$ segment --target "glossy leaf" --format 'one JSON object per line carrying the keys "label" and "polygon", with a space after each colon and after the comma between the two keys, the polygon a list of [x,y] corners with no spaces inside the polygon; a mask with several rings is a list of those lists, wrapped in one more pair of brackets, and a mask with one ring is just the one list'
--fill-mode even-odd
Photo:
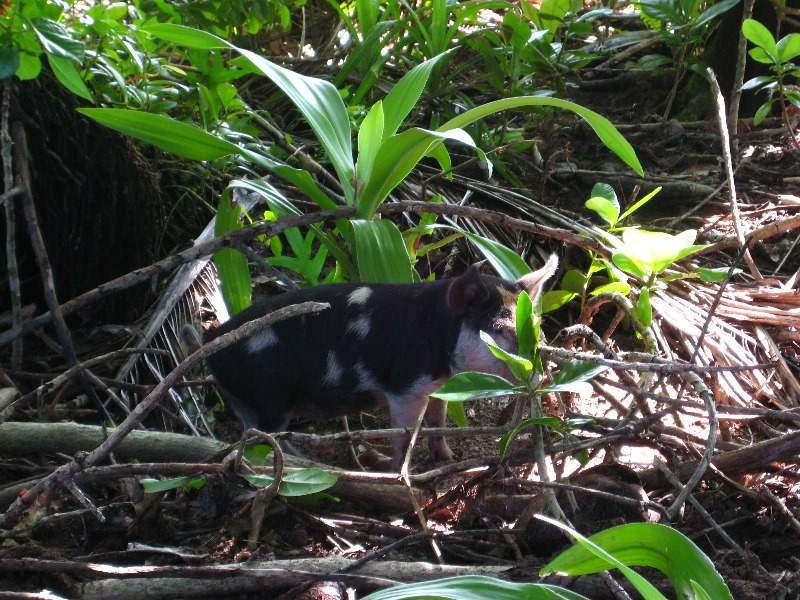
{"label": "glossy leaf", "polygon": [[[317,468],[311,468],[287,473],[282,479],[278,489],[279,494],[286,497],[296,497],[312,495],[332,487],[337,481],[337,477],[332,474]],[[251,474],[243,476],[245,480],[258,487],[267,487],[275,480],[272,476],[264,474]]]}
{"label": "glossy leaf", "polygon": [[535,417],[526,420],[520,423],[510,431],[501,437],[499,444],[499,452],[500,460],[503,460],[508,446],[513,439],[525,428],[537,425],[551,428],[557,430],[561,430],[561,425],[558,419],[554,417]]}
{"label": "glossy leaf", "polygon": [[463,372],[455,375],[451,378],[430,396],[450,402],[461,402],[479,399],[512,395],[518,392],[518,388],[502,377],[492,374],[476,372]]}
{"label": "glossy leaf", "polygon": [[208,133],[196,127],[175,121],[165,116],[131,110],[111,108],[81,108],[79,112],[112,129],[144,141],[164,150],[192,160],[212,161],[240,151],[238,146]]}
{"label": "glossy leaf", "polygon": [[358,266],[362,281],[369,282],[398,283],[410,283],[414,281],[413,275],[407,251],[400,232],[396,225],[388,219],[375,220],[353,219],[351,223],[353,228]]}
{"label": "glossy leaf", "polygon": [[616,129],[611,122],[597,113],[571,102],[555,98],[536,96],[510,98],[491,102],[467,111],[444,124],[436,131],[448,131],[455,128],[460,128],[487,116],[501,111],[528,106],[549,106],[568,109],[582,117],[593,129],[604,144],[635,171],[642,176],[644,172],[632,147]]}
{"label": "glossy leaf", "polygon": [[401,585],[384,589],[365,596],[362,600],[563,600],[588,600],[586,597],[561,587],[544,584],[518,583],[479,575],[468,575]]}
{"label": "glossy leaf", "polygon": [[73,61],[54,54],[48,54],[48,60],[54,74],[60,83],[74,94],[92,103],[93,99],[91,93],[75,68]]}
{"label": "glossy leaf", "polygon": [[582,544],[571,547],[545,566],[540,573],[562,572],[573,576],[594,573],[622,565],[654,567],[666,575],[675,587],[677,598],[700,599],[694,594],[693,586],[701,586],[713,600],[733,600],[730,592],[709,558],[688,538],[673,528],[653,523],[630,523],[605,530],[590,537],[589,541],[595,546],[603,549],[601,553]]}
{"label": "glossy leaf", "polygon": [[[232,248],[224,248],[214,253],[213,258],[217,271],[225,302],[231,315],[235,315],[250,306],[252,290],[250,274],[246,257],[239,251]],[[218,208],[215,224],[215,235],[219,236],[223,234],[241,227],[239,219],[241,208],[238,203],[233,201],[230,189],[226,189],[221,196]]]}

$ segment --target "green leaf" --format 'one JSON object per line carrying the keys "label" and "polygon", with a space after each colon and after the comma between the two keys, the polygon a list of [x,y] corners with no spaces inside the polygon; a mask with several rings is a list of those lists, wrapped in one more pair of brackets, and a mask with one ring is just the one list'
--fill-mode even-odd
{"label": "green leaf", "polygon": [[595,296],[607,292],[617,292],[627,296],[630,292],[631,288],[629,284],[624,282],[612,282],[593,289],[590,293],[591,296]]}
{"label": "green leaf", "polygon": [[[214,253],[213,258],[217,270],[224,299],[231,315],[237,314],[251,305],[252,284],[246,257],[240,252],[232,248],[224,248]],[[241,212],[241,206],[232,200],[231,189],[227,188],[220,197],[215,225],[215,235],[219,236],[223,234],[241,227],[239,216]]]}
{"label": "green leaf", "polygon": [[612,261],[619,269],[627,273],[632,274],[642,279],[646,279],[648,277],[648,273],[640,263],[634,258],[624,251],[617,251],[612,254]]}
{"label": "green leaf", "polygon": [[640,290],[636,308],[637,315],[645,327],[650,327],[652,323],[652,308],[650,300],[650,293],[648,288],[643,288]]}
{"label": "green leaf", "polygon": [[239,147],[193,126],[176,121],[164,116],[131,110],[111,108],[81,108],[79,112],[112,129],[131,136],[188,159],[209,161],[240,152]]}
{"label": "green leaf", "polygon": [[561,587],[545,584],[517,583],[484,576],[468,575],[401,585],[384,589],[365,596],[363,600],[501,600],[588,600],[586,597]]}
{"label": "green leaf", "polygon": [[585,206],[594,211],[609,224],[613,226],[617,223],[619,216],[619,206],[602,197],[596,196],[586,201]]}
{"label": "green leaf", "polygon": [[510,431],[501,437],[499,444],[499,450],[500,460],[503,460],[508,446],[513,439],[525,428],[536,425],[550,427],[558,431],[561,431],[561,425],[558,419],[554,417],[536,417],[525,420],[519,424]]}
{"label": "green leaf", "polygon": [[437,131],[448,131],[455,128],[461,128],[486,116],[506,110],[527,106],[551,106],[571,110],[586,120],[607,147],[640,175],[644,174],[641,166],[632,147],[616,129],[611,122],[595,112],[568,101],[555,98],[536,96],[529,96],[504,99],[488,103],[465,112],[442,125]]}
{"label": "green leaf", "polygon": [[564,290],[555,290],[544,293],[541,298],[542,314],[556,310],[569,302],[577,296],[578,294]]}
{"label": "green leaf", "polygon": [[530,268],[527,264],[518,254],[496,241],[471,233],[463,232],[464,237],[470,241],[484,256],[488,261],[498,276],[509,281],[515,281],[524,275],[531,272]]}
{"label": "green leaf", "polygon": [[85,55],[85,45],[80,41],[76,40],[71,37],[63,25],[49,19],[38,17],[32,17],[30,22],[45,52],[66,59],[82,63]]}
{"label": "green leaf", "polygon": [[447,139],[461,142],[474,148],[474,141],[462,130],[452,130],[445,133],[429,131],[421,128],[411,128],[400,134],[392,136],[384,140],[377,154],[381,159],[374,164],[368,181],[365,182],[357,203],[359,218],[371,218],[378,207],[395,187],[405,178],[421,159]]}
{"label": "green leaf", "polygon": [[206,480],[200,477],[192,476],[187,476],[178,478],[162,479],[144,478],[140,480],[145,493],[157,493],[183,487],[188,488],[201,488],[206,484]]}
{"label": "green leaf", "polygon": [[17,49],[7,46],[0,46],[0,79],[6,78],[16,73],[20,63],[20,55]]}
{"label": "green leaf", "polygon": [[372,107],[360,126],[358,133],[358,156],[356,168],[356,175],[360,184],[368,180],[382,141],[384,125],[384,114],[382,101],[378,101]]}
{"label": "green leaf", "polygon": [[[590,537],[589,541],[595,546],[604,549],[600,553],[583,545],[576,545],[561,554],[543,568],[540,573],[561,572],[574,576],[595,573],[622,565],[654,567],[666,575],[675,587],[677,597],[690,599],[697,598],[693,592],[693,584],[702,587],[713,600],[733,600],[730,592],[711,561],[691,540],[671,527],[652,523],[630,523],[605,530]],[[571,531],[573,537],[579,535]]]}
{"label": "green leaf", "polygon": [[583,397],[587,397],[591,395],[594,390],[588,381],[607,370],[609,367],[585,361],[577,360],[573,360],[565,365],[559,373],[554,378],[551,384],[544,388],[537,390],[536,394],[541,394],[553,392],[562,392],[577,393]]}
{"label": "green leaf", "polygon": [[561,286],[563,290],[571,292],[575,294],[582,294],[587,283],[587,277],[579,271],[573,269],[566,272],[562,279]]}
{"label": "green leaf", "polygon": [[759,22],[753,19],[746,19],[742,25],[742,32],[749,41],[763,50],[769,58],[771,62],[775,63],[779,62],[777,45],[773,36],[767,28]]}
{"label": "green leaf", "polygon": [[258,466],[265,466],[267,457],[271,454],[273,450],[269,445],[263,444],[246,444],[242,456],[252,464]]}
{"label": "green leaf", "polygon": [[[722,281],[727,275],[729,271],[729,267],[722,267],[714,268],[698,267],[697,271],[700,275],[701,280],[705,282],[715,282]],[[734,269],[734,274],[742,273],[742,269]]]}
{"label": "green leaf", "polygon": [[353,191],[350,183],[354,176],[350,123],[347,110],[337,89],[328,81],[302,75],[281,67],[246,49],[239,48],[212,34],[179,25],[165,23],[144,28],[146,32],[176,44],[202,49],[219,48],[230,48],[236,50],[254,69],[270,78],[293,102],[308,121],[331,161],[349,200],[353,201]]}
{"label": "green leaf", "polygon": [[537,344],[537,337],[535,329],[538,323],[533,322],[541,319],[538,315],[534,318],[532,301],[526,292],[522,291],[518,296],[516,307],[516,329],[518,340],[518,349],[517,354],[522,357],[529,358],[535,353]]}
{"label": "green leaf", "polygon": [[35,79],[40,73],[42,68],[42,64],[39,57],[24,53],[19,56],[19,66],[16,72],[16,76],[21,80],[26,80]]}
{"label": "green leaf", "polygon": [[800,34],[796,33],[791,33],[784,37],[777,44],[779,62],[786,63],[800,55]]}
{"label": "green leaf", "polygon": [[449,52],[444,52],[416,66],[405,74],[394,86],[383,102],[385,115],[385,122],[382,137],[383,141],[394,135],[409,113],[415,106],[428,80],[431,70],[445,58]]}
{"label": "green leaf", "polygon": [[200,49],[229,48],[233,47],[230,43],[215,35],[207,32],[172,23],[163,23],[143,27],[142,30],[146,33],[160,38],[171,43],[189,48]]}
{"label": "green leaf", "polygon": [[414,281],[413,275],[409,258],[401,233],[395,224],[388,219],[374,220],[352,219],[351,223],[355,237],[356,252],[359,271],[362,281],[369,282],[400,283],[410,283]]}
{"label": "green leaf", "polygon": [[506,351],[498,346],[487,332],[481,331],[479,335],[492,353],[499,359],[506,363],[516,378],[524,382],[528,380],[533,370],[533,362],[527,358]]}
{"label": "green leaf", "polygon": [[[333,486],[337,481],[337,477],[332,474],[317,468],[310,468],[288,473],[282,479],[277,493],[286,497],[295,497],[306,496],[320,492]],[[245,480],[258,487],[268,487],[274,480],[273,476],[259,474],[244,475]]]}
{"label": "green leaf", "polygon": [[447,405],[447,413],[456,425],[460,427],[465,427],[469,426],[469,422],[467,416],[464,404],[460,402],[449,402]]}
{"label": "green leaf", "polygon": [[479,399],[511,395],[518,392],[518,388],[503,378],[497,375],[477,372],[464,372],[456,374],[452,377],[436,391],[429,395],[450,402],[461,402]]}
{"label": "green leaf", "polygon": [[74,64],[71,60],[61,57],[57,55],[48,53],[47,55],[49,63],[58,81],[66,88],[76,95],[88,101],[93,101],[92,95],[76,70]]}
{"label": "green leaf", "polygon": [[635,257],[636,263],[649,272],[660,273],[681,257],[681,253],[689,254],[697,248],[692,243],[696,236],[696,230],[687,230],[675,236],[666,233],[648,231],[631,228],[623,231],[622,238],[625,245],[624,250],[628,257]]}

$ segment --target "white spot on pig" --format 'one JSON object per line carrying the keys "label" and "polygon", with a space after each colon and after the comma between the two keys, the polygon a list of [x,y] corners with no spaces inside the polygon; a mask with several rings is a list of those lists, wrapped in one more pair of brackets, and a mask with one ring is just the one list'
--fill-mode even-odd
{"label": "white spot on pig", "polygon": [[371,328],[371,319],[369,314],[363,314],[355,319],[348,322],[346,326],[346,333],[352,333],[362,340],[366,340]]}
{"label": "white spot on pig", "polygon": [[371,288],[364,286],[357,288],[351,292],[348,296],[348,306],[353,305],[364,305],[372,294],[374,292]]}
{"label": "white spot on pig", "polygon": [[278,337],[272,327],[267,327],[253,335],[247,340],[246,345],[247,350],[250,354],[254,354],[260,351],[278,344]]}
{"label": "white spot on pig", "polygon": [[321,381],[323,385],[335,387],[341,384],[342,377],[344,370],[338,360],[334,351],[330,350],[327,355],[326,372]]}
{"label": "white spot on pig", "polygon": [[381,387],[374,375],[361,361],[358,361],[353,368],[358,381],[356,388],[357,391],[380,390]]}

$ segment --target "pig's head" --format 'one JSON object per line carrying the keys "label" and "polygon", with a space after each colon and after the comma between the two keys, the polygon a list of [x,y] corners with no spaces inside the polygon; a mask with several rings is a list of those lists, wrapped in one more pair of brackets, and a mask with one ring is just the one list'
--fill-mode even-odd
{"label": "pig's head", "polygon": [[480,275],[474,266],[462,276],[453,280],[448,291],[448,304],[452,311],[463,316],[452,360],[452,372],[476,371],[494,374],[510,378],[511,373],[506,364],[495,357],[480,337],[480,331],[486,331],[500,348],[512,353],[517,353],[516,316],[516,305],[519,294],[524,291],[534,300],[539,295],[544,284],[556,271],[558,264],[557,256],[552,255],[543,268],[526,275],[513,283],[496,277]]}

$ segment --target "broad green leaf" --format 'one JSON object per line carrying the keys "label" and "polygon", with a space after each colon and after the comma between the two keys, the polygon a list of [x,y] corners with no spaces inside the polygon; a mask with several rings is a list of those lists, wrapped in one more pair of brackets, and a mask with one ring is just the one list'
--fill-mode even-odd
{"label": "broad green leaf", "polygon": [[[295,497],[306,496],[320,492],[333,486],[337,481],[337,477],[332,474],[317,468],[310,468],[288,473],[282,479],[277,493],[286,497]],[[259,474],[244,475],[245,480],[258,487],[268,487],[274,480],[273,476]]]}
{"label": "broad green leaf", "polygon": [[408,254],[400,232],[396,225],[388,219],[374,220],[352,219],[351,223],[355,237],[357,261],[362,281],[367,282],[400,283],[412,283],[414,279]]}
{"label": "broad green leaf", "polygon": [[678,598],[696,599],[692,589],[692,582],[702,587],[713,600],[733,600],[730,592],[709,558],[688,538],[673,528],[653,523],[630,523],[605,530],[590,537],[589,541],[604,550],[607,555],[600,556],[582,545],[576,545],[561,554],[542,569],[540,573],[563,572],[573,576],[599,572],[617,566],[618,562],[628,566],[644,566],[653,567],[664,573],[674,585]]}
{"label": "broad green leaf", "polygon": [[58,80],[63,86],[76,95],[92,103],[93,99],[91,94],[75,68],[73,61],[54,54],[47,53],[47,57],[54,74]]}
{"label": "broad green leaf", "polygon": [[329,157],[349,200],[353,201],[353,192],[351,184],[354,174],[349,116],[339,93],[331,83],[324,80],[305,76],[281,67],[246,49],[239,48],[212,34],[179,25],[165,23],[143,28],[146,32],[173,43],[199,49],[221,48],[226,47],[237,51],[257,71],[270,78],[294,103],[309,123]]}
{"label": "broad green leaf", "polygon": [[383,103],[379,100],[372,107],[360,126],[358,133],[358,157],[356,167],[356,175],[359,183],[356,185],[361,185],[368,180],[376,157],[383,139],[384,119]]}
{"label": "broad green leaf", "polygon": [[496,241],[471,233],[463,232],[464,237],[470,241],[484,256],[488,261],[498,276],[509,281],[515,281],[524,275],[531,272],[530,268],[527,264],[518,254]]}
{"label": "broad green leaf", "polygon": [[34,79],[39,76],[42,68],[42,64],[39,57],[24,53],[19,56],[19,65],[15,74],[21,80],[27,80]]}
{"label": "broad green leaf", "polygon": [[246,444],[242,456],[252,464],[258,466],[265,466],[267,457],[271,454],[273,450],[269,445],[263,444]]}
{"label": "broad green leaf", "polygon": [[619,206],[602,197],[596,196],[586,201],[585,206],[594,211],[603,219],[612,226],[616,224],[619,218]]}
{"label": "broad green leaf", "polygon": [[491,352],[499,359],[506,363],[516,378],[522,381],[527,381],[531,374],[533,369],[533,364],[531,360],[515,354],[506,351],[498,346],[487,332],[481,330],[480,336]]}
{"label": "broad green leaf", "polygon": [[519,392],[518,388],[502,377],[492,374],[476,372],[464,372],[456,374],[452,377],[436,391],[429,395],[450,402],[461,402],[479,399],[511,395]]}
{"label": "broad green leaf", "polygon": [[[246,257],[240,252],[232,248],[224,248],[214,253],[213,258],[218,274],[224,299],[231,315],[235,315],[250,306],[252,290],[250,275]],[[233,202],[230,187],[221,194],[215,225],[215,235],[218,236],[241,227],[239,219],[241,208],[238,203]]]}
{"label": "broad green leaf", "polygon": [[384,140],[395,134],[409,113],[416,105],[429,77],[431,70],[444,59],[448,53],[444,52],[416,66],[405,74],[395,85],[383,101],[385,120],[382,138]]}
{"label": "broad green leaf", "polygon": [[595,296],[607,292],[617,292],[627,296],[630,293],[631,289],[630,285],[624,282],[612,282],[593,289],[590,293],[591,296]]}
{"label": "broad green leaf", "polygon": [[556,310],[574,299],[578,294],[564,290],[556,290],[546,292],[541,296],[542,314]]}
{"label": "broad green leaf", "polygon": [[540,574],[549,568],[563,556],[576,548],[583,550],[604,562],[608,566],[604,570],[615,567],[620,570],[646,600],[667,600],[662,594],[642,576],[628,567],[625,562],[618,560],[614,554],[606,551],[607,545],[593,542],[572,529],[550,518],[537,514],[537,518],[556,526],[566,531],[578,541],[578,545],[563,553],[543,568]]}
{"label": "broad green leaf", "polygon": [[144,478],[140,480],[145,493],[157,493],[183,487],[188,488],[201,488],[206,484],[206,480],[200,477],[191,476],[177,478],[163,479]]}
{"label": "broad green leaf", "polygon": [[[722,281],[727,275],[729,271],[729,267],[722,267],[714,268],[698,267],[698,272],[702,281],[707,282],[715,282]],[[740,273],[742,269],[734,269],[734,274]]]}
{"label": "broad green leaf", "polygon": [[742,31],[746,38],[765,52],[771,60],[770,62],[779,62],[777,45],[773,36],[767,28],[759,22],[753,19],[745,19],[742,25]]}
{"label": "broad green leaf", "polygon": [[563,290],[571,292],[575,294],[582,294],[587,282],[587,277],[579,271],[573,269],[566,272],[562,278],[561,286]]}
{"label": "broad green leaf", "polygon": [[637,301],[636,310],[637,315],[645,327],[650,327],[652,323],[652,308],[650,300],[650,292],[648,288],[642,288],[639,293],[639,296]]}
{"label": "broad green leaf", "polygon": [[634,258],[624,251],[617,251],[612,254],[612,261],[618,268],[626,273],[632,274],[642,279],[646,279],[648,277],[648,273],[642,265]]}
{"label": "broad green leaf", "polygon": [[85,54],[85,47],[83,42],[73,39],[63,25],[49,19],[38,17],[32,17],[30,22],[37,35],[40,42],[46,53],[58,56],[65,59],[72,60],[79,63],[83,63]]}
{"label": "broad green leaf", "polygon": [[338,90],[328,81],[302,75],[279,66],[248,50],[233,47],[259,71],[271,79],[293,102],[308,121],[332,163],[341,184],[345,191],[345,196],[350,202],[354,201],[351,183],[355,174],[352,152],[352,142],[349,115]]}
{"label": "broad green leaf", "polygon": [[706,10],[701,13],[699,17],[695,18],[691,24],[691,28],[694,32],[702,27],[707,23],[723,14],[738,4],[740,0],[722,0],[713,4]]}
{"label": "broad green leaf", "polygon": [[564,366],[554,378],[552,383],[553,387],[574,382],[588,381],[608,370],[609,367],[586,361],[578,360],[573,360],[564,365]]}
{"label": "broad green leaf", "polygon": [[518,340],[518,348],[517,355],[528,358],[532,356],[536,350],[536,343],[537,337],[535,333],[536,322],[541,318],[537,315],[534,320],[532,301],[527,293],[523,291],[518,296],[516,307],[516,329]]}
{"label": "broad green leaf", "polygon": [[20,63],[20,54],[17,49],[7,46],[0,46],[0,79],[6,78],[16,73]]}
{"label": "broad green leaf", "polygon": [[784,37],[777,44],[779,62],[783,63],[789,62],[800,54],[800,34],[796,33],[791,33]]}
{"label": "broad green leaf", "polygon": [[551,106],[571,110],[586,120],[608,148],[640,175],[645,174],[632,147],[616,129],[611,122],[597,113],[571,102],[555,98],[537,96],[539,97],[518,97],[499,100],[471,109],[447,122],[436,130],[441,132],[463,127],[484,117],[495,113],[524,106]]}
{"label": "broad green leaf", "polygon": [[468,575],[401,585],[384,589],[365,596],[362,600],[535,600],[588,600],[586,597],[561,587],[546,584],[518,583],[484,576]]}
{"label": "broad green leaf", "polygon": [[112,129],[131,136],[188,159],[209,161],[240,152],[240,148],[236,145],[208,133],[196,127],[173,120],[165,116],[131,110],[111,108],[81,108],[79,112]]}
{"label": "broad green leaf", "polygon": [[693,247],[692,243],[696,236],[696,230],[687,230],[675,236],[661,232],[647,231],[631,228],[625,230],[622,235],[625,253],[630,257],[635,257],[636,262],[646,270],[653,273],[660,273],[677,260],[682,252]]}
{"label": "broad green leaf", "polygon": [[560,431],[561,425],[558,419],[554,417],[536,417],[525,420],[519,424],[510,431],[501,437],[499,444],[499,454],[501,462],[505,455],[508,446],[513,439],[525,428],[536,425],[547,427]]}
{"label": "broad green leaf", "polygon": [[[384,140],[378,152],[380,160],[374,163],[372,171],[359,196],[357,206],[359,218],[371,218],[378,207],[388,195],[410,172],[422,158],[447,139],[453,140],[474,147],[474,141],[462,130],[454,129],[445,133],[429,131],[419,128],[411,128],[400,134],[392,136]],[[479,151],[479,157],[483,153]]]}

